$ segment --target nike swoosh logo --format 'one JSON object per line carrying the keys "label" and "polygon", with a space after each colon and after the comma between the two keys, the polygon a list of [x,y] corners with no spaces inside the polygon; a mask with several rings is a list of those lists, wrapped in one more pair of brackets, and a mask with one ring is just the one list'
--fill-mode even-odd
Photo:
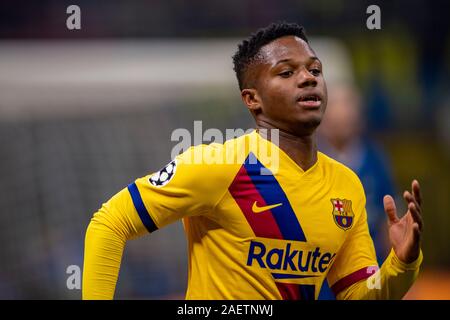
{"label": "nike swoosh logo", "polygon": [[255,201],[252,206],[252,210],[254,213],[258,213],[272,209],[278,207],[282,205],[282,203],[279,203],[271,205],[260,207],[257,205],[257,201]]}

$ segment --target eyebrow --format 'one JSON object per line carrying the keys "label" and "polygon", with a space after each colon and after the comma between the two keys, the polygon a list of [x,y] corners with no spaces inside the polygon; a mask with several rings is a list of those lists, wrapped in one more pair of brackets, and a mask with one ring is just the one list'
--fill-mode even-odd
{"label": "eyebrow", "polygon": [[[284,59],[277,61],[275,65],[274,66],[274,67],[278,65],[279,64],[289,62],[293,60],[289,58],[285,58],[287,59]],[[312,60],[321,62],[319,58],[315,56],[312,56],[308,58],[308,60]]]}

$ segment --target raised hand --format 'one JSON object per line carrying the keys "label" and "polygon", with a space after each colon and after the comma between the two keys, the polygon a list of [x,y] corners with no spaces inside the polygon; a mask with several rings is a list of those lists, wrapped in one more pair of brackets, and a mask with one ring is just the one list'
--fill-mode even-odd
{"label": "raised hand", "polygon": [[420,251],[420,246],[423,223],[421,212],[422,197],[420,191],[420,186],[417,180],[412,181],[412,193],[406,190],[403,194],[403,197],[407,203],[408,209],[405,215],[401,219],[397,215],[397,211],[394,199],[390,195],[386,195],[383,200],[385,212],[388,216],[388,220],[389,236],[391,244],[398,258],[405,263],[410,263],[414,261],[419,257]]}

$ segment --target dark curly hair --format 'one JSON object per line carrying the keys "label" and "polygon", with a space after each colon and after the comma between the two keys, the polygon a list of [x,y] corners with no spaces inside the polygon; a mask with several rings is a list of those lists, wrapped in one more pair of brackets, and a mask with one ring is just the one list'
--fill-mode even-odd
{"label": "dark curly hair", "polygon": [[261,48],[267,44],[279,38],[290,35],[299,37],[308,43],[308,40],[305,34],[303,27],[295,23],[278,22],[280,23],[273,23],[266,27],[260,29],[254,33],[247,39],[238,45],[238,50],[232,57],[235,71],[239,85],[240,90],[247,88],[249,84],[245,80],[245,74],[251,64],[258,61],[261,57],[258,55]]}

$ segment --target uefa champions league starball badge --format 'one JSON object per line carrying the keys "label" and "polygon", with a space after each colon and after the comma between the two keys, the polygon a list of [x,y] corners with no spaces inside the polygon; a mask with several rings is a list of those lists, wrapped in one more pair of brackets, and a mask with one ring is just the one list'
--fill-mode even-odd
{"label": "uefa champions league starball badge", "polygon": [[173,177],[175,175],[177,163],[176,159],[172,161],[159,171],[155,173],[149,178],[149,182],[154,186],[159,187],[161,187],[167,184]]}

